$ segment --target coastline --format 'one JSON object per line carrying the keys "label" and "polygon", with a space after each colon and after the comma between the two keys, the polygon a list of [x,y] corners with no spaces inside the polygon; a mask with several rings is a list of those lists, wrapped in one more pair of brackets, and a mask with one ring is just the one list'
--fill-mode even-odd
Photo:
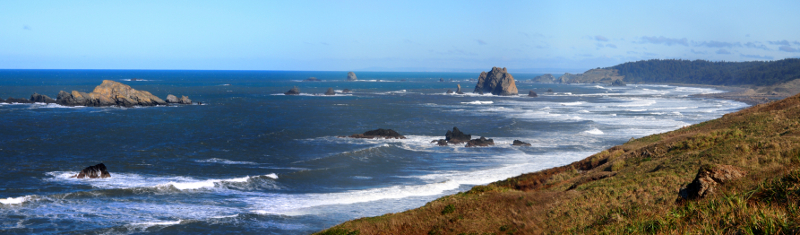
{"label": "coastline", "polygon": [[675,83],[654,83],[657,84],[692,87],[713,88],[725,91],[721,93],[705,94],[699,94],[691,95],[691,97],[696,97],[722,99],[740,101],[752,106],[762,104],[787,98],[799,92],[797,86],[792,84],[783,84],[771,86],[733,86],[715,85],[697,84]]}

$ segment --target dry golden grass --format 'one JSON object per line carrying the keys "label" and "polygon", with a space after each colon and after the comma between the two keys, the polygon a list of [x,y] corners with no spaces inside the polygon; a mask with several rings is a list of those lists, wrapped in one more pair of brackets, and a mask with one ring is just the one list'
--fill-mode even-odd
{"label": "dry golden grass", "polygon": [[[349,221],[325,231],[320,234],[544,234],[579,233],[602,234],[643,233],[666,234],[704,233],[719,234],[800,234],[800,144],[800,96],[796,95],[783,100],[751,107],[713,120],[661,134],[640,138],[591,156],[569,165],[521,175],[484,186],[476,186],[468,192],[442,197],[422,207],[404,212]],[[692,181],[699,167],[709,163],[733,165],[748,172],[746,177],[721,185],[713,196],[694,201],[678,200],[678,189]]]}

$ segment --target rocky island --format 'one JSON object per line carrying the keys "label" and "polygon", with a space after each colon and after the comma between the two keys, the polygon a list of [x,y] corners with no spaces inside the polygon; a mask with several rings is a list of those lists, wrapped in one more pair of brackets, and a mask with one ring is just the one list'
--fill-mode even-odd
{"label": "rocky island", "polygon": [[153,95],[149,92],[136,90],[127,85],[117,82],[109,80],[105,80],[90,93],[74,91],[70,93],[64,91],[60,91],[57,96],[56,103],[67,106],[88,106],[92,107],[109,106],[120,106],[124,107],[166,105],[167,102]]}
{"label": "rocky island", "polygon": [[380,129],[379,127],[379,129],[367,131],[362,134],[355,134],[348,136],[339,136],[339,138],[354,138],[377,139],[406,139],[406,137],[391,129]]}
{"label": "rocky island", "polygon": [[480,74],[478,81],[475,87],[474,93],[478,93],[481,94],[486,93],[490,93],[494,95],[506,96],[510,96],[517,95],[518,91],[512,75],[508,73],[506,68],[493,67],[491,71],[487,73],[485,71]]}
{"label": "rocky island", "polygon": [[356,74],[353,72],[348,72],[346,81],[356,81],[358,80]]}

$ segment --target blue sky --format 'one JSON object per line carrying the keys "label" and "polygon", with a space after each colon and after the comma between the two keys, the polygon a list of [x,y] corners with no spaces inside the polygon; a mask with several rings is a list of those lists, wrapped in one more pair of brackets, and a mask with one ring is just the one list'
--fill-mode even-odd
{"label": "blue sky", "polygon": [[6,1],[0,1],[0,68],[13,69],[179,69],[364,71],[369,70],[400,71],[480,71],[499,66],[523,72],[580,72],[589,68],[610,66],[625,62],[646,59],[701,59],[719,61],[775,60],[800,56],[800,1],[481,1],[94,1]]}

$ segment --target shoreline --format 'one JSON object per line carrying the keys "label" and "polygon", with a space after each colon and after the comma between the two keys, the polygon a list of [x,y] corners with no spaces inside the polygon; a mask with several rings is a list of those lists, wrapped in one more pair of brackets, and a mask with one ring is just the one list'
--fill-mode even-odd
{"label": "shoreline", "polygon": [[[717,85],[697,84],[675,83],[652,83],[655,84],[692,87],[711,88],[722,90],[725,92],[708,94],[698,94],[690,95],[690,97],[710,98],[730,100],[742,102],[747,104],[753,106],[787,98],[793,94],[781,94],[773,92],[771,94],[762,90],[772,91],[774,88],[766,86],[756,86],[752,87],[748,86],[731,86]],[[760,89],[762,92],[758,92]]]}

